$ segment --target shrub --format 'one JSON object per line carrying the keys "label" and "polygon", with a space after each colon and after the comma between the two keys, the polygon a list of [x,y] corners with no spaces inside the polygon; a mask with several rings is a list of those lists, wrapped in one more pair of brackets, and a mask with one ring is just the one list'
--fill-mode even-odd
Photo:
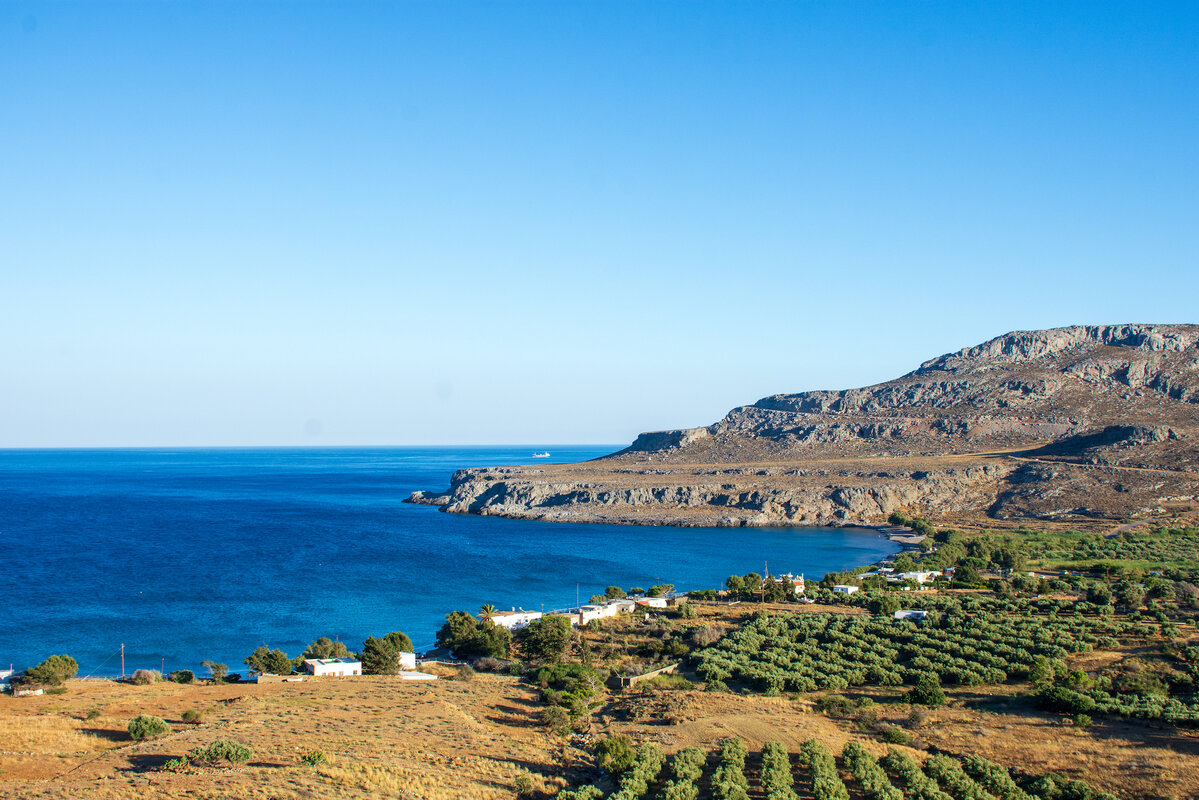
{"label": "shrub", "polygon": [[550,706],[539,712],[539,720],[542,725],[551,732],[560,735],[564,735],[570,731],[570,714],[563,708],[559,706]]}
{"label": "shrub", "polygon": [[189,766],[189,759],[185,756],[168,759],[158,768],[158,771],[169,772],[181,772]]}
{"label": "shrub", "polygon": [[516,797],[529,797],[533,796],[534,790],[533,782],[529,775],[520,775],[514,780],[513,789]]}
{"label": "shrub", "polygon": [[195,676],[193,672],[189,670],[176,670],[169,673],[169,680],[176,683],[183,684],[190,684],[194,682]]}
{"label": "shrub", "polygon": [[228,674],[228,669],[227,665],[209,660],[205,660],[201,662],[201,666],[208,670],[213,681],[218,683],[224,680]]}
{"label": "shrub", "polygon": [[1092,723],[1092,718],[1085,714],[1075,714],[1073,718],[1073,723],[1075,727],[1084,728],[1090,726]]}
{"label": "shrub", "polygon": [[690,639],[693,645],[700,647],[706,647],[713,644],[721,639],[721,634],[716,628],[709,626],[702,626],[693,630],[690,635]]}
{"label": "shrub", "polygon": [[134,671],[130,679],[133,684],[138,685],[145,685],[157,682],[162,680],[162,675],[157,670],[147,669],[139,669]]}
{"label": "shrub", "polygon": [[940,706],[946,704],[946,698],[936,674],[926,673],[919,678],[917,684],[907,693],[907,699],[909,703],[933,707]]}
{"label": "shrub", "polygon": [[127,732],[133,740],[138,741],[152,739],[170,732],[170,727],[161,717],[143,714],[131,720],[127,726]]}
{"label": "shrub", "polygon": [[458,669],[455,674],[451,677],[452,680],[464,682],[470,682],[474,680],[476,673],[474,669],[469,665],[463,664]]}
{"label": "shrub", "polygon": [[881,731],[881,737],[885,742],[893,744],[908,744],[912,741],[909,734],[900,728],[895,726],[884,726]]}
{"label": "shrub", "polygon": [[474,665],[475,669],[480,671],[500,673],[508,669],[509,662],[490,656],[486,656],[475,661]]}
{"label": "shrub", "polygon": [[218,738],[208,745],[194,748],[188,752],[188,758],[194,763],[202,763],[212,766],[216,766],[226,763],[235,764],[244,763],[252,757],[252,750],[246,745],[222,738]]}
{"label": "shrub", "polygon": [[679,605],[678,611],[683,619],[695,619],[697,616],[697,612],[693,604],[685,602]]}
{"label": "shrub", "polygon": [[268,649],[265,645],[261,645],[249,656],[244,659],[244,664],[255,674],[290,675],[293,669],[293,663],[282,649]]}
{"label": "shrub", "polygon": [[202,720],[202,713],[195,709],[188,709],[182,713],[181,718],[183,722],[191,724],[199,724]]}
{"label": "shrub", "polygon": [[300,757],[301,762],[309,766],[315,767],[328,762],[328,755],[323,751],[317,750],[313,750],[303,753]]}
{"label": "shrub", "polygon": [[91,720],[98,717],[102,714],[99,709],[93,708],[88,711],[85,716],[85,720]]}
{"label": "shrub", "polygon": [[600,740],[596,744],[594,750],[598,766],[615,774],[621,773],[632,765],[635,757],[635,752],[630,737],[623,735],[613,735]]}

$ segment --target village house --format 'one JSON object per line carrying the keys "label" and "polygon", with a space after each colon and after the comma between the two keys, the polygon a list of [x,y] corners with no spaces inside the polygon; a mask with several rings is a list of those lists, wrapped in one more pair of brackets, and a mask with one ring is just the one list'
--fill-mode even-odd
{"label": "village house", "polygon": [[893,618],[897,620],[908,620],[919,621],[924,620],[927,616],[929,612],[922,610],[906,610],[902,609],[894,612]]}
{"label": "village house", "polygon": [[912,572],[906,572],[897,574],[892,580],[903,581],[913,581],[919,584],[923,584],[932,580],[941,575],[940,571],[914,571]]}
{"label": "village house", "polygon": [[543,616],[542,612],[518,610],[514,608],[510,611],[506,612],[498,612],[490,615],[490,619],[495,625],[503,627],[511,631],[517,630],[525,627],[531,622]]}
{"label": "village house", "polygon": [[666,598],[660,597],[645,597],[636,599],[636,605],[648,608],[667,608],[668,602]]}
{"label": "village house", "polygon": [[[304,665],[307,671],[314,676],[333,676],[340,677],[362,675],[362,665],[360,661],[347,657],[338,658],[306,659]],[[413,655],[412,668],[415,668],[414,654],[402,654],[406,655]]]}
{"label": "village house", "polygon": [[858,591],[860,587],[853,585],[835,585],[831,588],[833,592],[848,595],[850,595]]}
{"label": "village house", "polygon": [[15,674],[15,672],[10,665],[10,668],[6,670],[0,670],[0,691],[10,691],[12,687],[12,680]]}

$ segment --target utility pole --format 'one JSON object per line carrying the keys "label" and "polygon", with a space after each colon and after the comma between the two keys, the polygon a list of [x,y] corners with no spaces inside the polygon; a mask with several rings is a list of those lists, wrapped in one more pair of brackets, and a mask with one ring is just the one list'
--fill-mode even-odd
{"label": "utility pole", "polygon": [[122,643],[120,646],[121,670],[121,677],[124,678],[125,676],[125,670],[124,649],[125,645]]}

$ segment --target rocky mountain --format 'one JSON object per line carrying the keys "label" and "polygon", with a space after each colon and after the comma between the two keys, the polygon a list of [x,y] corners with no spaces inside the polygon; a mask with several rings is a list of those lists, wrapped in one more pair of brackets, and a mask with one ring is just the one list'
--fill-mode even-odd
{"label": "rocky mountain", "polygon": [[451,511],[554,520],[727,525],[874,523],[898,508],[933,515],[984,513],[993,517],[1122,517],[1191,505],[1199,494],[1199,325],[1111,325],[1014,332],[929,361],[901,378],[865,388],[771,396],[734,410],[708,427],[642,434],[628,449],[587,464],[462,470],[454,475],[448,493],[416,493],[411,501],[438,504]]}

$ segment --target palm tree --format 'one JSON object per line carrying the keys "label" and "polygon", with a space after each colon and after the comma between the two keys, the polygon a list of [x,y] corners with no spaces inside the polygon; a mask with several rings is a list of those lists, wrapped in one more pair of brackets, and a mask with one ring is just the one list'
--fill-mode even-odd
{"label": "palm tree", "polygon": [[497,613],[497,608],[490,604],[485,604],[481,607],[480,616],[489,620]]}

